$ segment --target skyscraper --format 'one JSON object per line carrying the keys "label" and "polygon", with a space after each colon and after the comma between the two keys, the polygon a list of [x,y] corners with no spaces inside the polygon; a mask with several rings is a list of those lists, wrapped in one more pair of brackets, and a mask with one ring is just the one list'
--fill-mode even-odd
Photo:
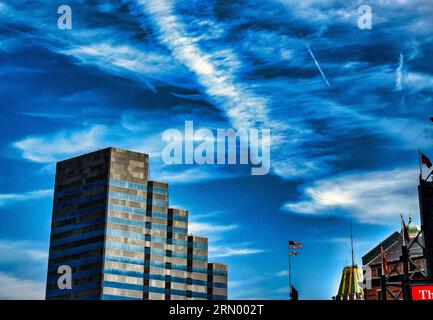
{"label": "skyscraper", "polygon": [[[168,184],[148,180],[148,155],[114,148],[108,148],[57,163],[46,294],[46,299],[227,299],[227,266],[219,263],[208,263],[208,238],[188,235],[188,212],[184,210],[169,208]],[[61,265],[70,267],[72,272],[72,289],[60,289],[58,285],[59,269]]]}

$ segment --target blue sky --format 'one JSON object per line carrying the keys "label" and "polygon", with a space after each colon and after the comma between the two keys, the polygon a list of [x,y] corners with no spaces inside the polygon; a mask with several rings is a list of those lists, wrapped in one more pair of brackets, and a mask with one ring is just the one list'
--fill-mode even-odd
{"label": "blue sky", "polygon": [[[285,299],[288,294],[287,259],[287,239],[304,243],[302,253],[294,259],[294,283],[303,299],[328,299],[335,294],[342,267],[350,261],[349,224],[353,220],[357,258],[398,227],[400,212],[412,212],[418,221],[417,193],[418,148],[433,156],[433,126],[428,120],[432,113],[433,69],[433,6],[429,0],[340,1],[278,1],[170,0],[122,1],[0,1],[0,128],[0,298],[43,298],[55,162],[103,147],[114,146],[148,153],[151,157],[151,178],[170,182],[170,204],[189,209],[193,233],[210,237],[210,258],[229,264],[229,296],[233,299]],[[185,121],[193,121],[196,128],[270,128],[272,133],[271,172],[265,176],[253,176],[242,166],[191,165],[167,166],[161,161],[162,131],[171,128],[183,128]],[[73,30],[57,29],[57,8],[63,4],[71,5],[73,15]],[[373,12],[373,29],[359,30],[357,8],[363,4],[371,5]]]}

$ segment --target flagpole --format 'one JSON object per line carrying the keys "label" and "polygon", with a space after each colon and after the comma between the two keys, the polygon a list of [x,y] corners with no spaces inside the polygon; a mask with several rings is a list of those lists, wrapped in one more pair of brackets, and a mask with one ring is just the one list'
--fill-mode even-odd
{"label": "flagpole", "polygon": [[381,275],[385,275],[384,269],[383,256],[383,243],[382,241],[380,245],[381,249]]}
{"label": "flagpole", "polygon": [[419,177],[421,183],[422,177],[422,165],[421,154],[420,149],[418,149],[419,157]]}
{"label": "flagpole", "polygon": [[289,300],[292,300],[292,279],[291,262],[291,254],[290,243],[289,246]]}
{"label": "flagpole", "polygon": [[401,221],[402,237],[402,246],[406,247],[406,243],[405,232],[406,232],[405,228],[404,217],[402,212],[401,215]]}

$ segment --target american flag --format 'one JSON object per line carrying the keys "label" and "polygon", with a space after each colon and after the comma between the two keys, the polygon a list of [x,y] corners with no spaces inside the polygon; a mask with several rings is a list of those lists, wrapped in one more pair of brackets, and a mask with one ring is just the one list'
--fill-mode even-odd
{"label": "american flag", "polygon": [[289,249],[300,249],[302,248],[302,244],[301,243],[290,240],[289,243]]}

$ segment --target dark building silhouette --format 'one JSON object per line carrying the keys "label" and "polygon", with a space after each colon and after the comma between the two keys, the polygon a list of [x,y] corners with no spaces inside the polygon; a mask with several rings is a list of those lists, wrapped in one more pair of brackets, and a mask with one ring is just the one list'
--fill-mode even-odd
{"label": "dark building silhouette", "polygon": [[427,181],[421,178],[420,183],[418,187],[419,201],[420,211],[420,219],[422,227],[424,240],[425,249],[424,253],[425,257],[425,269],[428,277],[431,281],[433,278],[433,181]]}

